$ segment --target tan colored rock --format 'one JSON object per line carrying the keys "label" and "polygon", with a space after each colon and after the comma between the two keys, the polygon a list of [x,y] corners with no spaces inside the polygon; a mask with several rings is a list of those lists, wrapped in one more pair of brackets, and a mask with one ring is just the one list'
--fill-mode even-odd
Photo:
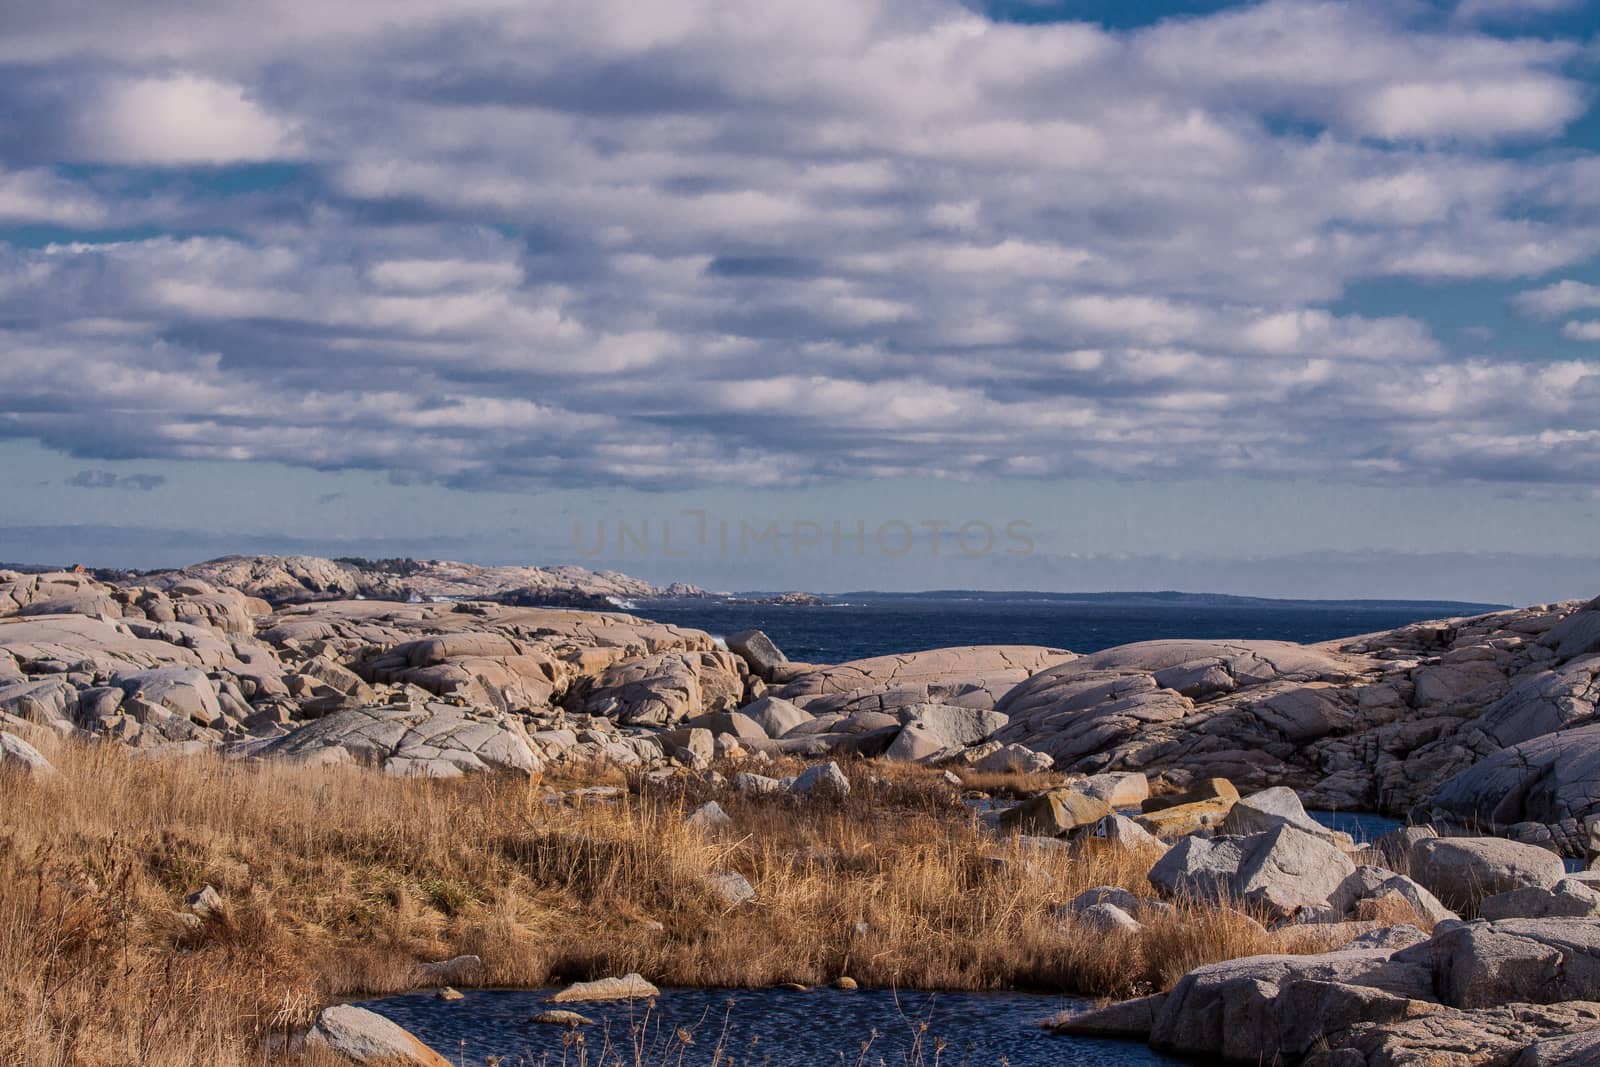
{"label": "tan colored rock", "polygon": [[630,973],[620,978],[611,977],[589,982],[577,982],[548,999],[555,1003],[592,1002],[651,998],[659,995],[659,990],[637,973]]}
{"label": "tan colored rock", "polygon": [[1056,837],[1080,828],[1094,825],[1111,813],[1111,806],[1103,799],[1068,788],[1054,790],[1029,799],[1002,814],[1000,822],[1003,827],[1031,836]]}
{"label": "tan colored rock", "polygon": [[451,1067],[449,1061],[425,1045],[407,1030],[378,1014],[351,1004],[340,1004],[324,1009],[319,1015],[307,1038],[308,1045],[325,1048],[358,1064],[401,1065],[408,1067]]}

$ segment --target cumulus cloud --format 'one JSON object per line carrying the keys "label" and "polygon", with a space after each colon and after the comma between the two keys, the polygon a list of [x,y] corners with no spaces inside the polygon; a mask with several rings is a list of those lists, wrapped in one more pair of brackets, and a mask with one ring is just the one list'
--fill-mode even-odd
{"label": "cumulus cloud", "polygon": [[1567,323],[1563,328],[1563,335],[1570,339],[1584,341],[1600,341],[1600,321],[1590,320],[1588,321],[1578,321]]}
{"label": "cumulus cloud", "polygon": [[1578,311],[1600,308],[1600,287],[1568,279],[1556,282],[1550,285],[1518,294],[1515,301],[1519,309],[1530,315],[1548,318],[1558,317]]}
{"label": "cumulus cloud", "polygon": [[281,159],[298,154],[297,136],[292,125],[249,98],[242,86],[189,74],[112,80],[86,102],[73,127],[74,141],[69,150],[78,158],[93,162],[167,166],[190,164],[211,165]]}
{"label": "cumulus cloud", "polygon": [[[1237,473],[1375,479],[1594,480],[1600,364],[1461,359],[1420,314],[1360,313],[1338,303],[1353,283],[1386,279],[1531,279],[1577,268],[1600,251],[1590,156],[1520,150],[1559,133],[1584,104],[1570,42],[1490,36],[1461,21],[1416,27],[1387,5],[1275,0],[1120,33],[1074,22],[1024,27],[993,22],[953,0],[773,0],[731,16],[721,3],[421,3],[150,5],[144,33],[131,34],[127,5],[107,0],[66,19],[46,4],[19,13],[0,44],[0,83],[28,87],[0,139],[0,222],[149,232],[25,247],[0,243],[0,434],[34,437],[84,456],[273,461],[319,468],[366,468],[464,486],[733,483],[773,487],[846,477]],[[1600,305],[1575,281],[1524,292],[1517,306],[1552,319]],[[215,168],[291,160],[267,179]]]}

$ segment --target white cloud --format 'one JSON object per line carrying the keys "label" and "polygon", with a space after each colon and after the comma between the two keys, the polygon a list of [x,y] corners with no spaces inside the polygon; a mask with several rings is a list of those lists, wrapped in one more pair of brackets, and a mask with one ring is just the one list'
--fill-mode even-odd
{"label": "white cloud", "polygon": [[1455,81],[1440,83],[1415,82],[1391,85],[1370,94],[1357,105],[1355,114],[1359,124],[1377,135],[1390,139],[1453,137],[1489,139],[1506,136],[1549,134],[1558,131],[1581,114],[1586,104],[1576,87],[1556,76],[1499,81]]}
{"label": "white cloud", "polygon": [[1570,339],[1582,341],[1600,341],[1600,321],[1588,320],[1590,321],[1578,321],[1567,323],[1563,328],[1563,335]]}
{"label": "white cloud", "polygon": [[87,102],[75,125],[74,152],[78,158],[96,162],[163,166],[224,164],[282,159],[297,156],[301,151],[294,125],[251,100],[243,87],[188,73],[108,82],[96,99]]}
{"label": "white cloud", "polygon": [[30,170],[9,172],[0,167],[0,222],[17,223],[53,224],[71,227],[92,227],[104,223],[109,216],[109,208],[101,198],[73,183],[62,180],[43,170]]}
{"label": "white cloud", "polygon": [[1600,308],[1600,286],[1566,279],[1541,288],[1522,292],[1516,297],[1515,302],[1519,309],[1528,314],[1548,318],[1560,317],[1578,311]]}
{"label": "white cloud", "polygon": [[[76,227],[152,226],[181,236],[23,251],[0,243],[0,428],[92,454],[268,459],[321,467],[364,466],[473,484],[736,481],[767,486],[847,476],[1238,472],[1360,478],[1570,480],[1599,476],[1594,459],[1546,445],[1600,429],[1596,365],[1459,359],[1416,314],[1356,314],[1338,303],[1350,289],[1401,279],[1516,279],[1574,270],[1600,252],[1593,156],[1520,151],[1528,139],[1555,138],[1585,90],[1566,70],[1574,43],[1488,36],[1459,21],[1419,28],[1389,5],[1273,0],[1133,31],[991,23],[953,0],[781,0],[736,10],[716,0],[523,4],[268,0],[265,14],[227,3],[150,13],[148,32],[119,46],[124,6],[88,4],[79,23],[31,8],[9,26],[0,56],[33,55],[48,75],[17,86],[15,120],[0,131],[0,218]],[[206,166],[287,158],[306,161],[289,186],[227,194]],[[1518,307],[1553,319],[1600,307],[1600,288],[1569,281],[1523,293]],[[49,164],[71,159],[167,168],[161,176],[56,172]]]}

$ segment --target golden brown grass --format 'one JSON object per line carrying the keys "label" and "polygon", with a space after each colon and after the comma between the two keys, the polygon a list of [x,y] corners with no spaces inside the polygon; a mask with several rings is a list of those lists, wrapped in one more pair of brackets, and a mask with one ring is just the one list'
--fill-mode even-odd
{"label": "golden brown grass", "polygon": [[[1148,858],[1100,848],[1039,851],[992,837],[962,808],[954,791],[925,769],[855,765],[856,788],[846,802],[735,797],[694,780],[672,788],[638,782],[619,800],[552,804],[553,791],[620,774],[580,773],[558,783],[484,778],[455,782],[389,779],[345,768],[311,769],[197,758],[171,762],[137,761],[120,748],[62,745],[48,751],[62,773],[53,780],[0,777],[0,1064],[239,1066],[269,1062],[260,1039],[302,1025],[334,997],[405,990],[423,984],[415,964],[463,953],[482,955],[484,985],[531,986],[637,970],[658,984],[749,987],[784,982],[818,984],[847,973],[864,984],[939,989],[1025,988],[1119,996],[1164,988],[1198,963],[1274,950],[1270,936],[1237,912],[1184,907],[1136,937],[1112,941],[1055,919],[1050,909],[1093,885],[1118,885],[1145,895]],[[758,893],[757,902],[728,911],[707,889],[704,875],[723,869],[745,873]],[[184,896],[208,883],[226,899],[226,912],[194,930],[179,917]],[[684,814],[714,797],[735,825],[706,835],[686,827]]]}

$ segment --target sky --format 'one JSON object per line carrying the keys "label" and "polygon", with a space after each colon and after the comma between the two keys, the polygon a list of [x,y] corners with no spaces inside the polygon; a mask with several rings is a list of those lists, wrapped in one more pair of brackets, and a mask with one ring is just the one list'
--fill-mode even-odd
{"label": "sky", "polygon": [[1448,598],[1526,603],[1600,592],[1600,0],[1265,0],[763,0],[556,0],[0,1],[0,562],[160,566],[238,551],[579,563],[724,589],[1169,588],[1282,596]]}

